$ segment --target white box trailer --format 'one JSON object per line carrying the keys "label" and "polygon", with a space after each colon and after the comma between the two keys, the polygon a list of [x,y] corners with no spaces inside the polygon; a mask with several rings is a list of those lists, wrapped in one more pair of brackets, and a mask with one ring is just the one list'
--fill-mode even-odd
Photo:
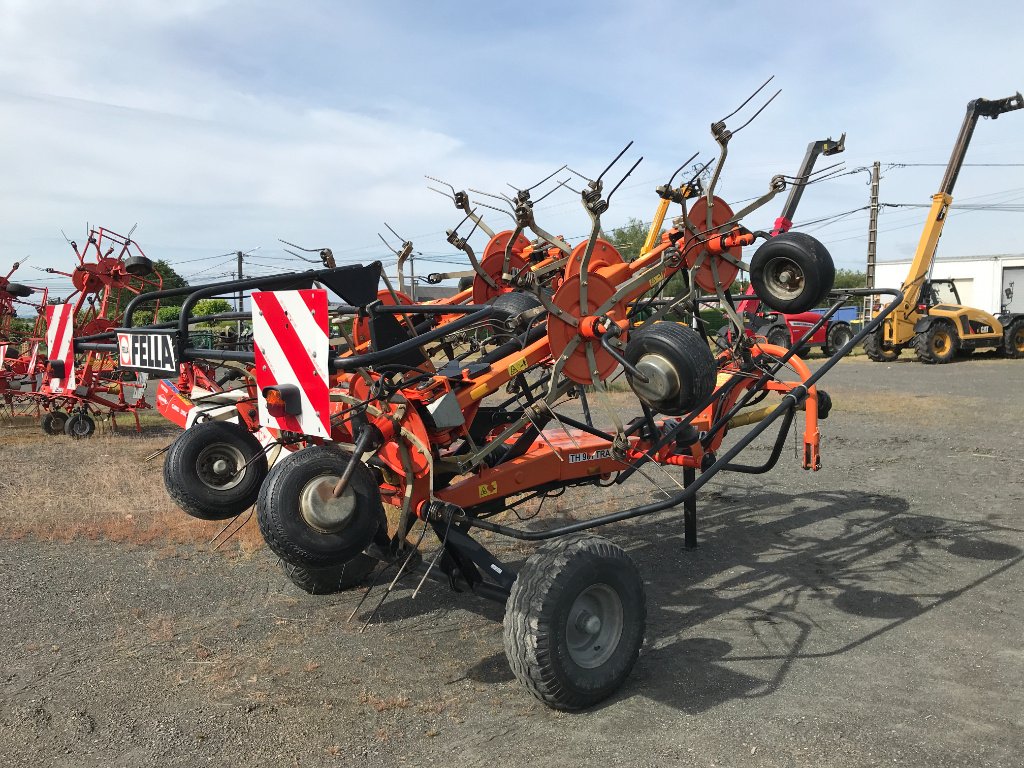
{"label": "white box trailer", "polygon": [[[981,309],[995,315],[1005,312],[1024,313],[1024,253],[987,256],[940,257],[934,259],[932,278],[953,280],[963,305]],[[911,264],[910,259],[903,261],[889,261],[876,263],[875,286],[882,288],[898,288],[906,278]]]}

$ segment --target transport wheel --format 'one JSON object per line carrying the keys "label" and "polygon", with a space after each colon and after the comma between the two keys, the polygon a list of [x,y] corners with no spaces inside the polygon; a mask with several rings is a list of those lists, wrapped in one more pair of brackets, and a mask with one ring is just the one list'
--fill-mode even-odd
{"label": "transport wheel", "polygon": [[68,418],[68,414],[62,411],[49,411],[41,418],[41,426],[44,433],[51,435],[57,435],[64,434],[64,428]]}
{"label": "transport wheel", "polygon": [[492,305],[496,310],[499,318],[508,321],[514,321],[517,329],[524,327],[528,322],[521,318],[522,314],[541,306],[540,300],[532,293],[521,291],[515,291],[501,294],[493,300]]}
{"label": "transport wheel", "polygon": [[644,639],[646,612],[644,586],[637,565],[623,549],[601,537],[583,534],[548,542],[527,560],[513,586],[504,617],[504,642],[506,654],[515,677],[543,702],[556,709],[577,710],[594,705],[614,693],[631,673]]}
{"label": "transport wheel", "polygon": [[24,298],[29,296],[33,293],[33,289],[31,287],[18,283],[12,283],[8,283],[8,284],[2,289],[15,298]]}
{"label": "transport wheel", "polygon": [[333,492],[352,455],[334,445],[310,446],[275,464],[261,489],[257,503],[257,516],[260,528],[268,547],[286,563],[308,569],[319,569],[342,566],[355,558],[374,541],[375,536],[386,523],[378,485],[370,469],[360,461],[356,463],[351,477],[340,498],[334,498]]}
{"label": "transport wheel", "polygon": [[713,392],[716,381],[716,361],[706,341],[694,329],[675,323],[662,321],[643,326],[632,334],[625,350],[624,358],[649,380],[645,383],[627,371],[626,378],[635,394],[654,410],[666,415],[681,415],[692,410]]}
{"label": "transport wheel", "polygon": [[262,483],[268,473],[268,462],[262,445],[250,432],[238,424],[225,421],[207,421],[195,425],[184,431],[172,444],[165,459],[163,472],[165,485],[168,493],[178,506],[191,516],[205,520],[223,520],[237,516],[255,503]]}
{"label": "transport wheel", "polygon": [[128,274],[139,277],[146,277],[154,272],[154,267],[153,263],[148,257],[142,256],[131,256],[125,262],[125,270]]}
{"label": "transport wheel", "polygon": [[469,289],[473,287],[474,277],[470,276],[461,277],[458,283],[458,291],[461,292]]}
{"label": "transport wheel", "polygon": [[90,437],[95,431],[96,426],[94,421],[87,413],[74,413],[67,418],[63,425],[64,434],[75,439],[82,439]]}
{"label": "transport wheel", "polygon": [[825,246],[809,235],[797,232],[787,232],[772,238],[759,247],[753,256],[750,265],[750,280],[758,297],[773,310],[789,314],[794,314],[810,310],[820,303],[832,288],[835,276],[834,263]]}
{"label": "transport wheel", "polygon": [[1024,357],[1024,317],[1013,320],[1004,331],[1003,355],[1012,358],[1020,358]]}
{"label": "transport wheel", "polygon": [[374,558],[364,554],[360,554],[343,565],[320,569],[310,569],[297,566],[282,561],[282,566],[285,574],[291,582],[307,593],[317,595],[334,594],[357,586],[362,583],[373,570],[378,561]]}
{"label": "transport wheel", "polygon": [[949,362],[955,357],[959,344],[959,339],[955,331],[949,324],[942,322],[931,323],[927,329],[915,335],[914,340],[914,346],[918,359],[928,364],[944,364]]}
{"label": "transport wheel", "polygon": [[895,347],[883,341],[883,337],[884,327],[880,327],[865,337],[863,344],[866,353],[869,359],[875,362],[890,362],[896,360],[900,355],[902,351],[902,347]]}
{"label": "transport wheel", "polygon": [[851,326],[844,322],[838,322],[830,325],[826,335],[826,342],[823,347],[823,351],[826,355],[831,356],[853,338],[853,331]]}

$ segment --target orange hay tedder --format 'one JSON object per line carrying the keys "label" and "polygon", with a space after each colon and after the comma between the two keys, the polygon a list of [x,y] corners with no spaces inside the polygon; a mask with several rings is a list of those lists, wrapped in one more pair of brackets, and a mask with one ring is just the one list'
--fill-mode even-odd
{"label": "orange hay tedder", "polygon": [[[374,571],[388,581],[367,622],[403,577],[438,575],[453,588],[505,603],[505,649],[516,678],[551,707],[574,710],[594,705],[621,687],[637,659],[645,634],[645,590],[638,566],[623,548],[592,532],[602,526],[681,507],[686,545],[696,545],[698,491],[722,472],[762,473],[774,468],[793,420],[803,420],[802,467],[815,471],[821,466],[819,421],[829,416],[830,400],[816,383],[886,317],[888,308],[812,372],[792,351],[743,334],[730,289],[742,270],[748,273],[757,298],[777,312],[801,312],[827,300],[822,325],[862,290],[832,291],[834,264],[824,245],[806,234],[750,230],[743,221],[790,184],[808,184],[809,178],[773,177],[764,193],[737,212],[715,193],[733,132],[722,120],[711,125],[719,156],[706,183],[699,173],[677,187],[674,176],[658,190],[658,209],[640,257],[628,262],[601,235],[601,220],[622,180],[607,192],[604,178],[626,150],[593,179],[583,177],[577,196],[590,222],[590,236],[574,245],[542,228],[535,218],[538,184],[505,199],[515,226],[499,233],[488,228],[465,192],[451,192],[456,205],[489,239],[480,256],[455,227],[448,241],[468,256],[473,285],[445,302],[412,304],[391,287],[379,262],[209,286],[187,297],[177,329],[118,328],[123,368],[173,377],[182,363],[232,361],[251,370],[251,398],[261,427],[290,452],[271,465],[250,424],[213,419],[194,424],[171,444],[164,466],[168,489],[188,513],[208,519],[227,519],[255,505],[262,534],[295,581],[316,592],[354,586]],[[188,346],[189,312],[199,298],[247,290],[252,293],[253,350],[211,352]],[[633,479],[655,484],[650,502],[605,514],[577,510],[571,523],[544,521],[542,502],[572,486],[612,489]],[[502,561],[472,535],[480,530],[542,545],[521,566]],[[735,327],[734,342],[714,349],[700,318],[701,305],[719,304]],[[738,457],[751,442],[774,426],[773,448],[763,464],[742,464]],[[428,532],[439,544],[429,558],[419,553]],[[680,214],[662,231],[672,204]]]}

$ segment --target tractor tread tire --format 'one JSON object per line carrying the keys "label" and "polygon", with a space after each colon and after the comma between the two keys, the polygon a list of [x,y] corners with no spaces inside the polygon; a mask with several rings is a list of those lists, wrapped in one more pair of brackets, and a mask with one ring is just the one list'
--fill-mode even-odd
{"label": "tractor tread tire", "polygon": [[[226,520],[237,516],[253,505],[268,471],[268,461],[263,447],[252,433],[234,422],[222,421],[207,421],[195,425],[186,430],[171,444],[164,462],[163,473],[165,487],[172,500],[190,516],[207,521]],[[232,445],[240,451],[248,463],[241,482],[227,491],[220,491],[206,485],[198,476],[195,465],[201,451],[214,442],[224,442]]]}
{"label": "tractor tread tire", "polygon": [[823,353],[831,357],[836,351],[847,343],[854,337],[852,326],[845,322],[836,322],[830,324],[826,333],[826,341],[822,348]]}
{"label": "tractor tread tire", "polygon": [[882,340],[884,328],[880,327],[865,337],[863,342],[863,346],[866,354],[869,359],[875,362],[891,362],[899,358],[902,351],[902,347],[892,347],[886,348]]}
{"label": "tractor tread tire", "polygon": [[1010,322],[1004,331],[1004,339],[1001,352],[1005,357],[1017,359],[1024,358],[1024,317],[1018,317]]}
{"label": "tractor tread tire", "polygon": [[[644,639],[646,616],[644,585],[636,564],[624,550],[606,539],[588,533],[562,538],[544,545],[527,560],[512,588],[506,607],[503,628],[505,650],[513,675],[537,698],[549,706],[563,710],[579,710],[593,705],[613,694],[629,675],[638,657]],[[624,612],[623,627],[613,656],[598,668],[586,669],[575,664],[569,656],[564,639],[566,616],[574,598],[590,584],[617,582]]]}
{"label": "tractor tread tire", "polygon": [[[956,357],[959,346],[959,337],[952,325],[946,322],[933,322],[926,329],[914,335],[913,344],[917,358],[922,362],[928,364],[945,364],[950,362]],[[945,352],[936,351],[934,342],[937,336],[944,331],[949,337],[948,348]]]}

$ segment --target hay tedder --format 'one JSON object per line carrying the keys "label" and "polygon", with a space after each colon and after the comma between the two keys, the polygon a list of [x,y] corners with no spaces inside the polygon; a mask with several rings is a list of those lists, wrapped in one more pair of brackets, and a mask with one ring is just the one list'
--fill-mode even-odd
{"label": "hay tedder", "polygon": [[75,241],[69,241],[78,262],[71,273],[49,268],[48,273],[63,275],[71,279],[73,290],[65,302],[45,306],[47,361],[42,387],[29,395],[43,408],[42,428],[49,434],[66,434],[79,439],[92,435],[96,427],[94,416],[102,415],[114,420],[117,414],[128,413],[135,418],[136,430],[140,428],[137,411],[151,407],[145,399],[147,375],[118,370],[116,356],[109,351],[88,350],[76,356],[75,343],[107,339],[122,320],[124,306],[130,298],[148,290],[161,289],[162,281],[151,261],[131,238],[103,228],[92,228],[89,232],[86,244],[81,250]]}
{"label": "hay tedder", "polygon": [[[863,290],[831,291],[835,268],[826,247],[809,235],[748,230],[743,220],[799,178],[773,177],[765,193],[737,212],[715,193],[733,134],[722,120],[711,127],[720,152],[711,177],[660,186],[657,212],[639,257],[628,262],[601,236],[601,219],[621,181],[607,193],[604,178],[623,154],[576,192],[590,223],[590,236],[574,245],[544,229],[534,218],[538,184],[505,199],[515,226],[502,232],[490,229],[465,192],[451,191],[456,206],[489,238],[480,255],[455,228],[448,241],[468,256],[473,285],[444,302],[412,304],[386,281],[380,262],[206,286],[188,295],[175,328],[117,328],[117,345],[83,342],[94,350],[117,351],[123,369],[178,377],[181,365],[242,365],[245,419],[194,422],[170,447],[163,467],[169,492],[188,513],[208,519],[236,516],[254,504],[266,543],[308,589],[336,589],[358,583],[375,567],[389,578],[371,618],[401,578],[415,572],[439,576],[453,588],[505,603],[505,649],[514,674],[537,698],[558,709],[583,709],[613,694],[630,673],[644,640],[646,611],[641,571],[623,548],[592,532],[602,526],[681,507],[685,544],[697,544],[697,493],[722,472],[765,473],[776,465],[793,421],[802,413],[802,467],[814,471],[821,467],[819,425],[832,404],[816,383],[887,315],[888,308],[812,372],[793,351],[735,332],[733,342],[713,349],[699,311],[713,300],[737,330],[744,327],[729,290],[742,270],[748,272],[757,297],[776,312],[797,313],[829,301],[818,328]],[[190,312],[200,298],[244,290],[252,292],[253,350],[211,351],[188,346]],[[543,502],[573,486],[611,490],[630,480],[655,484],[650,502],[559,522],[544,518]],[[478,531],[543,544],[520,567],[504,562],[474,537]],[[772,450],[762,464],[741,463],[743,449],[772,428]],[[271,466],[256,429],[265,429],[286,452]],[[428,532],[439,544],[430,558],[419,553]],[[666,231],[662,228],[672,204],[681,209]]]}
{"label": "hay tedder", "polygon": [[[19,406],[26,400],[24,394],[38,390],[45,364],[39,353],[44,327],[44,312],[47,304],[48,292],[46,288],[38,288],[10,280],[23,262],[15,262],[6,275],[0,275],[0,404],[11,415],[15,415]],[[31,310],[35,317],[29,332],[17,332],[13,324],[19,309],[24,307]],[[33,294],[39,295],[38,301],[32,300]]]}

